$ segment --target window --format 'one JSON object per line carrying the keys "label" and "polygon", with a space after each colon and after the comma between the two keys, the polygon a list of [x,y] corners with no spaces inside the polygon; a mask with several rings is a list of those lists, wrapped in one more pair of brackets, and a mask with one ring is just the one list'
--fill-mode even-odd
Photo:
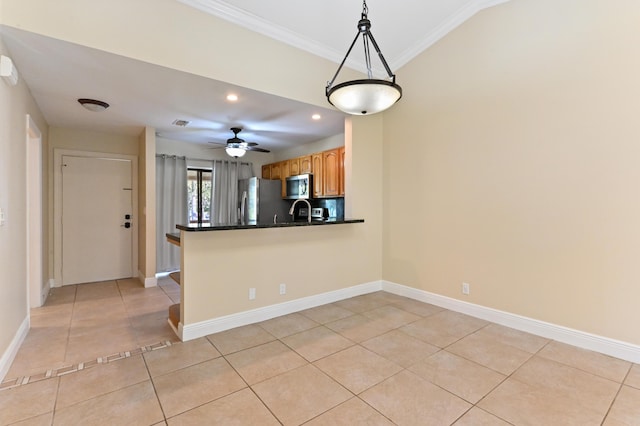
{"label": "window", "polygon": [[196,223],[209,222],[211,215],[211,200],[212,174],[211,170],[195,168],[189,168],[187,177],[188,203],[188,214],[190,223]]}

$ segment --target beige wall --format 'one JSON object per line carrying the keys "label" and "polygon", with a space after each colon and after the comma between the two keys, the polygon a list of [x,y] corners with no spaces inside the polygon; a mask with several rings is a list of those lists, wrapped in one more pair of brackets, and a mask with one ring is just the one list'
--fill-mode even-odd
{"label": "beige wall", "polygon": [[87,130],[52,127],[51,130],[50,153],[53,157],[53,149],[62,149],[84,151],[108,153],[112,154],[139,155],[139,138],[135,136],[99,132]]}
{"label": "beige wall", "polygon": [[[638,321],[640,232],[639,164],[640,58],[640,2],[587,0],[516,0],[482,12],[397,72],[406,96],[384,116],[385,178],[384,279],[473,303],[640,345]],[[461,282],[471,283],[471,295],[461,296]]]}
{"label": "beige wall", "polygon": [[155,173],[155,148],[156,138],[154,129],[147,127],[141,134],[139,138],[138,171],[139,176],[138,181],[139,190],[138,193],[138,242],[139,244],[138,249],[139,271],[140,277],[143,282],[149,279],[154,280],[156,271],[156,234],[155,230],[156,222],[156,196]]}
{"label": "beige wall", "polygon": [[[30,115],[42,133],[43,141],[43,163],[47,161],[48,126],[22,79],[17,86],[9,86],[0,78],[0,206],[5,216],[5,224],[0,227],[0,310],[1,314],[0,329],[0,358],[5,353],[28,314],[26,271],[26,235],[27,231],[26,214],[26,114]],[[4,44],[0,37],[0,54],[11,57]],[[46,279],[46,254],[43,259]],[[47,183],[45,174],[42,181],[45,188]],[[48,204],[43,199],[43,209]]]}

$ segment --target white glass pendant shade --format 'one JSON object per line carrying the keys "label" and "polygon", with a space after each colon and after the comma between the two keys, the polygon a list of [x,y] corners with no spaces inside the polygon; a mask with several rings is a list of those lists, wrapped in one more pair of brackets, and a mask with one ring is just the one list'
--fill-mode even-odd
{"label": "white glass pendant shade", "polygon": [[400,86],[390,81],[371,79],[364,79],[345,82],[337,85],[328,91],[327,96],[330,103],[340,110],[347,113],[357,115],[374,114],[386,110],[398,101],[402,95],[402,90]]}
{"label": "white glass pendant shade", "polygon": [[228,155],[232,157],[237,158],[244,156],[246,152],[246,150],[242,148],[237,147],[227,146],[225,150]]}

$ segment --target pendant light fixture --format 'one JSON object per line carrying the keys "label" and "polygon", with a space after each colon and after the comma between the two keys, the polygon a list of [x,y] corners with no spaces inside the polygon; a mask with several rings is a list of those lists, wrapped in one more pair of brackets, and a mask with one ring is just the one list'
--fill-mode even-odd
{"label": "pendant light fixture", "polygon": [[[368,12],[367,1],[363,0],[363,10],[357,26],[358,32],[331,81],[326,85],[326,95],[329,102],[338,109],[349,114],[360,115],[372,114],[386,110],[398,101],[402,95],[402,88],[395,82],[395,78],[370,30],[372,22],[367,18]],[[360,35],[362,34],[368,78],[344,82],[333,86],[337,77]],[[369,43],[373,46],[391,80],[374,79],[372,75]]]}

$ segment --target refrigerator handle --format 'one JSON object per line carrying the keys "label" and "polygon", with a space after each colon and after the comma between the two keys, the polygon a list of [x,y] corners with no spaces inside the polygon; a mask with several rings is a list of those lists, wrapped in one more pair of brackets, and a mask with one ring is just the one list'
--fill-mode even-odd
{"label": "refrigerator handle", "polygon": [[242,225],[246,224],[245,223],[246,201],[247,203],[247,192],[243,191],[242,195],[240,213],[240,220]]}

